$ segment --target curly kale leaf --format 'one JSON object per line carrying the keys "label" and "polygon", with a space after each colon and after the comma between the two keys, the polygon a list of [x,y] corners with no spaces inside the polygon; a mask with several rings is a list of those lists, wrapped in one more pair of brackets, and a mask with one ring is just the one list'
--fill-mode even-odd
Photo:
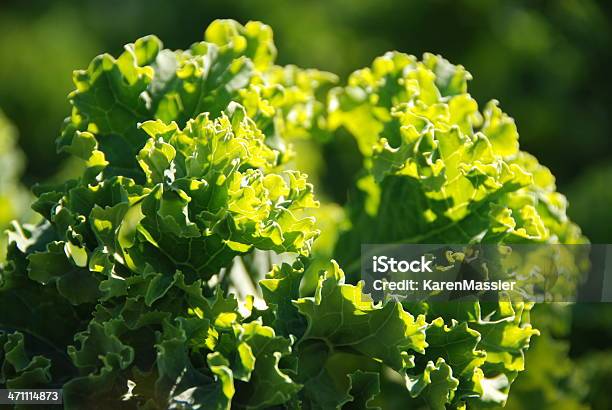
{"label": "curly kale leaf", "polygon": [[[353,134],[364,157],[364,172],[359,184],[360,194],[350,210],[354,228],[341,243],[339,250],[356,248],[348,245],[352,238],[371,243],[386,242],[429,243],[526,242],[580,243],[584,241],[578,228],[567,219],[565,198],[556,192],[553,176],[531,156],[519,151],[518,134],[514,120],[502,112],[495,101],[488,103],[481,113],[476,102],[468,93],[467,82],[472,76],[461,66],[455,66],[438,56],[426,54],[420,62],[415,57],[395,52],[377,58],[372,66],[353,73],[344,88],[334,89],[330,99],[330,123],[335,127],[343,126]],[[391,221],[406,221],[399,224]]]}
{"label": "curly kale leaf", "polygon": [[86,70],[74,71],[76,89],[69,95],[73,108],[72,115],[66,119],[58,147],[85,160],[90,167],[89,173],[94,175],[103,169],[105,176],[119,175],[134,178],[138,181],[143,178],[142,170],[135,166],[135,157],[147,142],[147,135],[137,124],[150,120],[173,121],[182,127],[202,113],[208,112],[212,118],[218,117],[231,101],[241,103],[266,136],[266,143],[276,148],[282,154],[289,154],[286,139],[326,132],[323,97],[326,89],[337,80],[334,75],[316,70],[303,70],[293,66],[282,67],[274,64],[276,52],[271,29],[262,23],[250,22],[245,26],[229,20],[218,20],[209,26],[205,34],[205,41],[195,43],[187,50],[166,50],[156,36],[146,36],[125,47],[125,51],[117,58],[104,54],[95,58]]}

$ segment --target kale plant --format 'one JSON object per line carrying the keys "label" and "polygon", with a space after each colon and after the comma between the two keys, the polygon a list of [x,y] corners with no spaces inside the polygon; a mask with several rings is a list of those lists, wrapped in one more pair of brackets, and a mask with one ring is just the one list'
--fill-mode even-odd
{"label": "kale plant", "polygon": [[[356,71],[342,87],[333,73],[275,65],[276,52],[270,27],[256,22],[215,21],[206,31],[204,40],[184,50],[168,50],[154,35],[137,39],[117,59],[107,54],[96,57],[87,69],[74,72],[75,90],[68,96],[73,107],[57,141],[58,150],[83,160],[83,176],[54,185],[36,185],[32,208],[44,218],[37,225],[16,225],[9,233],[8,259],[0,272],[0,383],[8,388],[63,388],[66,409],[287,409],[394,408],[392,403],[441,409],[494,407],[505,404],[513,380],[525,369],[524,354],[537,330],[529,324],[531,304],[515,302],[445,304],[374,303],[364,296],[356,275],[360,243],[582,243],[585,239],[565,215],[566,201],[555,189],[553,175],[530,155],[519,150],[517,126],[493,101],[481,111],[467,92],[468,71],[437,56],[426,54],[422,60],[397,52],[378,57],[371,67]],[[306,175],[293,165],[298,140],[329,141],[341,127],[353,135],[364,161],[345,213],[335,214],[339,224],[324,221],[328,202],[320,206]],[[315,253],[321,229],[333,232]],[[244,293],[245,282],[251,282],[252,295]],[[320,260],[323,253],[335,260]]]}

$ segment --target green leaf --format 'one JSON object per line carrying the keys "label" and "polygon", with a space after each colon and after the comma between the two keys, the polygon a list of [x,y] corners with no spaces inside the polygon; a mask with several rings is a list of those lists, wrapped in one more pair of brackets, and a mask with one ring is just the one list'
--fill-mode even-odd
{"label": "green leaf", "polygon": [[76,257],[68,250],[72,247],[68,243],[60,242],[50,242],[45,252],[37,252],[28,256],[29,263],[28,268],[29,277],[33,280],[45,285],[55,283],[59,293],[75,305],[90,302],[97,300],[99,293],[98,289],[99,281],[95,276],[85,268],[77,266]]}
{"label": "green leaf", "polygon": [[406,387],[412,397],[422,396],[429,407],[434,410],[441,410],[446,409],[451,402],[453,398],[460,381],[453,377],[452,369],[442,358],[438,358],[436,362],[428,362],[422,374],[415,376],[405,375]]}
{"label": "green leaf", "polygon": [[299,312],[293,301],[298,299],[300,295],[299,291],[303,275],[303,266],[296,262],[294,266],[283,264],[280,266],[275,266],[271,272],[266,275],[266,278],[259,282],[266,302],[275,310],[274,321],[274,328],[282,335],[286,337],[293,335],[300,337],[304,334],[306,327],[306,320]]}
{"label": "green leaf", "polygon": [[287,402],[301,389],[301,385],[297,384],[284,372],[279,368],[282,357],[291,354],[291,340],[276,335],[273,329],[256,322],[250,322],[243,326],[244,332],[241,339],[250,346],[252,353],[255,358],[255,367],[252,374],[248,398],[242,397],[238,399],[238,403],[244,403],[245,407],[251,409],[257,409],[266,408]]}
{"label": "green leaf", "polygon": [[299,298],[295,303],[300,312],[308,319],[308,327],[302,341],[312,338],[324,340],[336,348],[350,348],[366,356],[380,361],[397,370],[411,366],[411,354],[415,352],[424,352],[427,345],[425,341],[425,319],[422,315],[416,319],[402,308],[399,303],[387,303],[380,307],[373,304],[361,291],[361,285],[357,286],[344,284],[344,274],[336,263],[332,270],[325,273],[321,277],[314,297]]}
{"label": "green leaf", "polygon": [[349,375],[351,387],[349,392],[353,398],[352,401],[355,408],[362,409],[366,409],[379,408],[370,405],[370,403],[380,392],[380,377],[379,373],[369,372],[357,371]]}
{"label": "green leaf", "polygon": [[[426,374],[431,363],[437,363],[440,359],[450,367],[452,376],[458,383],[445,396],[459,400],[463,400],[469,397],[480,397],[482,390],[480,382],[483,376],[481,366],[486,362],[487,352],[477,349],[482,336],[476,331],[469,328],[467,322],[455,323],[449,328],[441,318],[433,320],[426,333],[426,338],[428,345],[425,356],[417,356],[415,369],[408,369],[406,376],[407,380],[414,380],[416,374],[420,383],[427,382]],[[423,371],[423,375],[418,375],[419,371]]]}
{"label": "green leaf", "polygon": [[22,389],[43,388],[51,382],[51,362],[47,357],[39,356],[29,357],[25,348],[24,335],[18,332],[7,334],[0,331],[0,383],[11,389]]}
{"label": "green leaf", "polygon": [[170,167],[176,154],[176,151],[173,146],[162,141],[156,141],[152,139],[149,139],[138,155],[139,160],[138,161],[146,176],[148,184],[154,184],[163,182],[167,179],[173,178]]}

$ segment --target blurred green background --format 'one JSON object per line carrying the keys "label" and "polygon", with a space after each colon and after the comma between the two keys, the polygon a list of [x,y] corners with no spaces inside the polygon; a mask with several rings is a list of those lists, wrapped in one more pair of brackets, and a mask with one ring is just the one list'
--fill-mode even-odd
{"label": "blurred green background", "polygon": [[[279,51],[279,63],[330,70],[345,78],[351,71],[369,65],[374,57],[393,49],[420,56],[425,51],[441,54],[452,62],[464,65],[475,76],[469,88],[481,105],[493,98],[500,100],[502,108],[517,120],[523,149],[533,154],[556,175],[559,189],[569,197],[569,213],[593,243],[612,243],[612,75],[612,2],[587,0],[498,1],[494,0],[292,0],[231,1],[203,0],[98,1],[88,0],[3,0],[0,4],[0,108],[16,127],[0,127],[0,138],[12,141],[15,128],[19,133],[18,145],[25,159],[21,180],[26,186],[71,172],[71,166],[55,153],[54,139],[70,109],[66,96],[72,88],[71,73],[74,68],[84,68],[95,55],[107,51],[117,56],[124,44],[146,34],[156,33],[169,48],[185,48],[202,37],[204,28],[215,18],[231,18],[244,22],[258,19],[272,26]],[[605,386],[612,385],[612,356],[606,352],[612,348],[612,308],[602,305],[575,305],[570,327],[559,312],[559,323],[542,323],[548,330],[529,353],[534,364],[517,382],[510,408],[582,408],[587,402],[594,408],[612,408]],[[325,147],[328,162],[333,163],[344,149],[341,139]],[[13,189],[5,181],[8,168],[0,166],[0,199]],[[332,186],[345,186],[334,179],[351,178],[350,173],[336,170],[334,176],[324,176]],[[9,158],[1,150],[15,150],[12,143],[0,144],[0,159]],[[0,224],[11,215],[5,208],[0,213]],[[550,321],[554,313],[541,319]]]}

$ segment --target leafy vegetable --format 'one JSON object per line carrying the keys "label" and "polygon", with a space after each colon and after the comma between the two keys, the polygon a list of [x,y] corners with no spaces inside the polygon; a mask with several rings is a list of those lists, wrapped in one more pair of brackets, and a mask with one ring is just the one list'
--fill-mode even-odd
{"label": "leafy vegetable", "polygon": [[[488,103],[481,113],[467,90],[467,82],[472,76],[461,66],[455,66],[438,56],[426,54],[421,62],[412,56],[394,52],[377,58],[371,67],[357,71],[350,76],[347,87],[335,89],[330,98],[330,121],[334,127],[343,126],[353,134],[364,157],[364,174],[357,184],[361,192],[359,200],[351,206],[353,228],[339,246],[338,250],[349,249],[353,258],[356,248],[346,243],[352,240],[368,243],[387,242],[458,243],[534,242],[574,243],[583,241],[579,229],[566,219],[566,199],[555,191],[554,177],[530,155],[519,150],[517,129],[513,119],[501,111],[496,101]],[[397,220],[410,223],[390,223]]]}
{"label": "leafy vegetable", "polygon": [[[206,31],[205,38],[185,51],[167,51],[153,35],[138,39],[117,58],[107,55],[96,57],[86,70],[74,72],[75,90],[69,95],[73,108],[58,140],[58,149],[83,160],[86,168],[81,178],[50,186],[36,186],[33,207],[45,220],[36,226],[14,226],[9,235],[8,258],[0,273],[0,384],[64,387],[66,408],[186,409],[387,407],[386,398],[399,393],[403,403],[421,403],[435,409],[493,407],[505,404],[512,382],[525,367],[524,353],[536,331],[529,323],[530,305],[501,299],[498,303],[430,304],[373,303],[354,279],[359,242],[582,242],[580,231],[565,216],[565,199],[555,191],[553,176],[532,157],[518,150],[518,135],[513,121],[491,102],[481,115],[467,91],[467,71],[429,54],[422,61],[396,52],[377,59],[372,68],[356,72],[345,87],[331,90],[327,107],[324,93],[337,79],[329,73],[274,65],[276,51],[269,26],[254,22],[215,21]],[[348,206],[348,222],[336,204],[325,203],[322,212],[304,173],[291,168],[292,143],[304,138],[324,142],[341,125],[354,135],[364,158],[358,196]],[[254,290],[249,296],[240,291],[250,280]],[[344,262],[346,273],[329,256]],[[338,224],[345,229],[338,240]]]}
{"label": "leafy vegetable", "polygon": [[[585,243],[580,231],[566,216],[567,200],[555,190],[553,175],[532,156],[519,150],[517,129],[513,119],[503,112],[495,101],[488,103],[481,113],[475,100],[469,95],[467,83],[472,77],[463,67],[453,65],[439,56],[426,54],[420,62],[414,56],[393,52],[376,59],[370,67],[354,72],[345,87],[334,89],[330,95],[330,124],[334,127],[343,127],[353,135],[363,156],[363,167],[353,200],[349,205],[350,228],[343,233],[337,244],[335,254],[354,279],[358,267],[360,243]],[[424,357],[417,356],[418,374],[407,373],[407,386],[412,395],[423,395],[429,406],[439,408],[449,405],[474,407],[505,405],[510,385],[524,366],[523,356],[532,335],[539,333],[529,325],[530,306],[501,300],[497,305],[455,303],[451,306],[428,304],[418,307],[430,323],[426,334],[429,345]],[[453,338],[462,341],[456,352],[436,348],[436,342],[443,346],[453,343]]]}

